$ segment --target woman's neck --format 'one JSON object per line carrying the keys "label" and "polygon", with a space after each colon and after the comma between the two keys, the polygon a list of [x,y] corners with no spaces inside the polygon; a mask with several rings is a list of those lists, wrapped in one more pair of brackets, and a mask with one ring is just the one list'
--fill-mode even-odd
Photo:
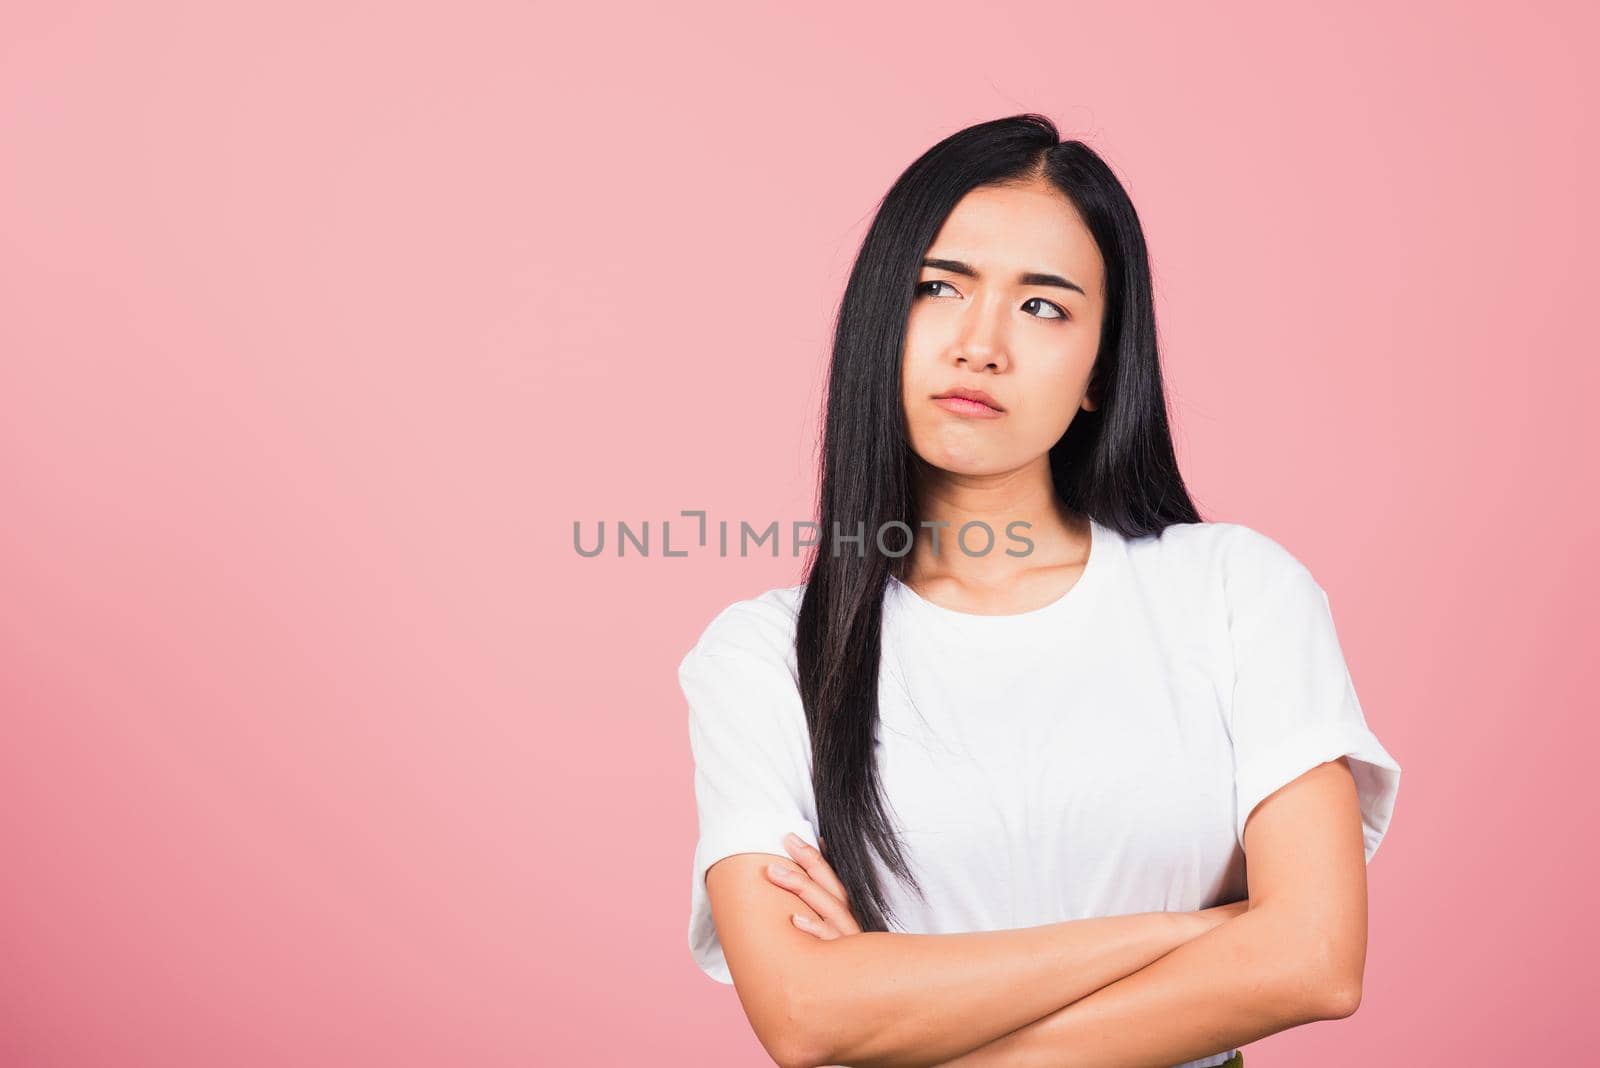
{"label": "woman's neck", "polygon": [[[1030,576],[1039,576],[1048,585],[1051,574],[1062,575],[1086,563],[1090,541],[1088,520],[1061,503],[1050,475],[1048,455],[1024,468],[999,475],[963,476],[921,466],[918,479],[916,543],[908,558],[905,582],[915,588],[952,587],[952,600],[978,599],[1031,585]],[[972,527],[961,537],[963,526],[982,523]]]}

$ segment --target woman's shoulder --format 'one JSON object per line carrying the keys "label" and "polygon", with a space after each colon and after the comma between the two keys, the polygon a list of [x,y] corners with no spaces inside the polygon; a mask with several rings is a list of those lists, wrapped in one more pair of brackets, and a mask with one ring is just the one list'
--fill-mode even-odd
{"label": "woman's shoulder", "polygon": [[1233,521],[1203,521],[1170,524],[1158,533],[1129,540],[1129,557],[1176,578],[1179,574],[1218,580],[1225,586],[1244,587],[1268,586],[1295,578],[1306,579],[1311,575],[1300,559],[1276,539],[1252,526]]}
{"label": "woman's shoulder", "polygon": [[772,588],[758,594],[736,600],[717,610],[702,628],[686,659],[696,656],[753,656],[792,662],[798,613],[805,586],[797,584]]}

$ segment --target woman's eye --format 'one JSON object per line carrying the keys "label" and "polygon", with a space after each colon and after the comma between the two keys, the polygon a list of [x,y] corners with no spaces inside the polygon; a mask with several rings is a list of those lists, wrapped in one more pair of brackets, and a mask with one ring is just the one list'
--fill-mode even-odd
{"label": "woman's eye", "polygon": [[1042,318],[1050,319],[1061,318],[1067,318],[1066,314],[1063,309],[1051,302],[1038,298],[1030,298],[1024,306],[1031,304],[1037,304],[1052,310],[1053,314],[1039,316]]}
{"label": "woman's eye", "polygon": [[[1035,316],[1044,319],[1065,319],[1069,318],[1065,311],[1059,306],[1042,298],[1031,298],[1023,303],[1024,309],[1031,305],[1036,305],[1049,310],[1049,314],[1042,314]],[[954,287],[945,281],[936,279],[922,282],[917,285],[915,291],[919,295],[936,295],[939,287],[943,286],[954,292]]]}

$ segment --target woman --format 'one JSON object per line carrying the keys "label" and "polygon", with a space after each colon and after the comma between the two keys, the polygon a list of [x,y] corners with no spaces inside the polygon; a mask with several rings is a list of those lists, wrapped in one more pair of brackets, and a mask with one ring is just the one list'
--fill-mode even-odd
{"label": "woman", "polygon": [[731,604],[711,621],[678,669],[689,707],[700,834],[694,860],[689,946],[704,972],[736,988],[758,1037],[778,1063],[1056,1064],[1100,1065],[1243,1064],[1237,1046],[1302,1023],[1350,1015],[1358,1004],[1366,941],[1366,867],[1388,827],[1402,770],[1367,727],[1337,640],[1325,592],[1296,558],[1269,537],[1238,523],[1202,521],[1177,469],[1165,409],[1146,249],[1135,209],[1103,160],[1038,115],[977,124],[933,146],[894,183],[865,238],[839,310],[829,381],[820,490],[821,532],[802,583]]}

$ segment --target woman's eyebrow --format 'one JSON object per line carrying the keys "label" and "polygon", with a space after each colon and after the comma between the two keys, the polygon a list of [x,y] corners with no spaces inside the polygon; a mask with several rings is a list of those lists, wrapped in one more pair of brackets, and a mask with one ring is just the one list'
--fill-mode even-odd
{"label": "woman's eyebrow", "polygon": [[[1025,272],[1018,276],[1019,284],[1027,286],[1052,286],[1072,290],[1086,296],[1084,289],[1075,283],[1056,274],[1041,272]],[[980,276],[979,272],[969,265],[961,261],[933,258],[925,258],[922,266],[976,278]]]}

